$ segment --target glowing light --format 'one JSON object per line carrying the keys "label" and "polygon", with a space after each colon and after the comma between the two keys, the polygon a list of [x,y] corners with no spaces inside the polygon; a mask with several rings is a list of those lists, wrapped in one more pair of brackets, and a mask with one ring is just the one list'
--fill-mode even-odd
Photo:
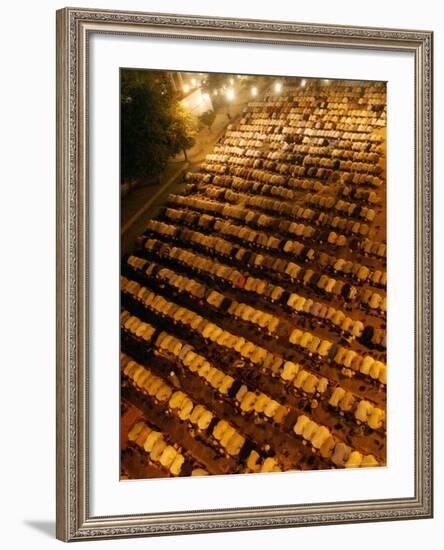
{"label": "glowing light", "polygon": [[217,96],[218,95],[218,91],[216,88],[213,92],[213,95]]}
{"label": "glowing light", "polygon": [[232,78],[230,78],[229,81],[232,86],[234,83],[234,79]]}
{"label": "glowing light", "polygon": [[231,88],[226,91],[226,96],[228,100],[233,100],[235,96],[234,90]]}
{"label": "glowing light", "polygon": [[257,96],[258,91],[256,86],[254,86],[251,88],[251,92],[252,96],[255,96],[253,97]]}
{"label": "glowing light", "polygon": [[210,97],[208,93],[204,93],[203,96],[202,96],[205,101],[207,101],[211,98]]}
{"label": "glowing light", "polygon": [[192,78],[191,81],[192,86],[195,87],[196,87],[197,83],[197,80],[194,78]]}
{"label": "glowing light", "polygon": [[183,91],[184,93],[188,93],[190,89],[190,88],[189,84],[185,84],[183,87]]}
{"label": "glowing light", "polygon": [[280,82],[276,82],[274,86],[274,89],[276,93],[280,93],[282,90],[282,84]]}
{"label": "glowing light", "polygon": [[240,79],[241,77],[241,75],[237,75],[237,78]]}
{"label": "glowing light", "polygon": [[304,87],[305,87],[306,83],[306,81],[304,78],[301,82],[301,86]]}

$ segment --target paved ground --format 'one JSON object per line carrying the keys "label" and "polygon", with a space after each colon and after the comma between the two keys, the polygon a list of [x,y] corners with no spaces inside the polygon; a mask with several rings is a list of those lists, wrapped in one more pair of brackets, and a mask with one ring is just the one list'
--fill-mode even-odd
{"label": "paved ground", "polygon": [[135,189],[122,199],[121,206],[121,253],[124,254],[132,251],[136,237],[142,233],[148,220],[156,215],[166,200],[167,195],[172,192],[179,192],[183,186],[182,181],[182,177],[188,168],[189,163],[182,160],[169,163],[159,185],[146,186]]}

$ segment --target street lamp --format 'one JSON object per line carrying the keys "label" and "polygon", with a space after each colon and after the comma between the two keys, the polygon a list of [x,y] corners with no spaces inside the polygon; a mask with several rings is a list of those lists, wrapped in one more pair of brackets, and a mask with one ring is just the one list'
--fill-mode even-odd
{"label": "street lamp", "polygon": [[230,108],[231,101],[235,98],[235,93],[233,88],[228,88],[225,93],[225,94],[227,101],[227,106],[226,104],[227,112],[226,112],[228,119],[232,120],[231,119]]}

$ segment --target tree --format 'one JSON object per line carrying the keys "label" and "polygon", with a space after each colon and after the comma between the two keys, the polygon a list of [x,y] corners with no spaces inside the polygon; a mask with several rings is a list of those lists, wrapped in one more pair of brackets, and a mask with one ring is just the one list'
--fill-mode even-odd
{"label": "tree", "polygon": [[174,114],[174,122],[172,125],[171,130],[173,133],[176,140],[176,146],[177,148],[174,153],[175,155],[180,151],[182,151],[186,160],[188,160],[187,154],[187,150],[191,148],[195,143],[195,137],[197,133],[195,120],[191,115],[180,103],[176,102],[173,110]]}
{"label": "tree", "polygon": [[202,125],[207,126],[208,129],[211,130],[211,127],[214,122],[216,115],[214,111],[212,110],[208,110],[200,115],[199,117],[199,121]]}
{"label": "tree", "polygon": [[[208,73],[205,79],[202,83],[202,91],[208,93],[212,98],[212,102],[215,108],[216,109],[223,105],[224,101],[224,97],[220,90],[223,86],[227,86],[229,82],[230,75],[215,73]],[[218,90],[218,96],[213,94],[214,90]]]}
{"label": "tree", "polygon": [[167,73],[150,71],[129,69],[122,71],[121,76],[121,182],[157,177],[163,172],[169,159],[175,156],[182,150],[186,156],[186,149],[194,144],[194,130],[191,123],[191,118],[183,110],[173,92],[167,77]]}

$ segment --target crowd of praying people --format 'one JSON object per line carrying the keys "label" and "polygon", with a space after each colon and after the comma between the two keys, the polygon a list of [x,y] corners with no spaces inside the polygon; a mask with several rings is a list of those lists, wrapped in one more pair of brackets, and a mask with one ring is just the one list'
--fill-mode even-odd
{"label": "crowd of praying people", "polygon": [[386,118],[385,83],[287,79],[278,93],[271,86],[246,106],[240,116],[231,121],[203,162],[186,172],[181,192],[171,193],[157,217],[149,220],[132,253],[121,257],[121,375],[122,419],[131,405],[138,412],[125,423],[125,442],[122,448],[122,478],[196,476],[384,466],[386,462],[387,315],[385,138]]}

